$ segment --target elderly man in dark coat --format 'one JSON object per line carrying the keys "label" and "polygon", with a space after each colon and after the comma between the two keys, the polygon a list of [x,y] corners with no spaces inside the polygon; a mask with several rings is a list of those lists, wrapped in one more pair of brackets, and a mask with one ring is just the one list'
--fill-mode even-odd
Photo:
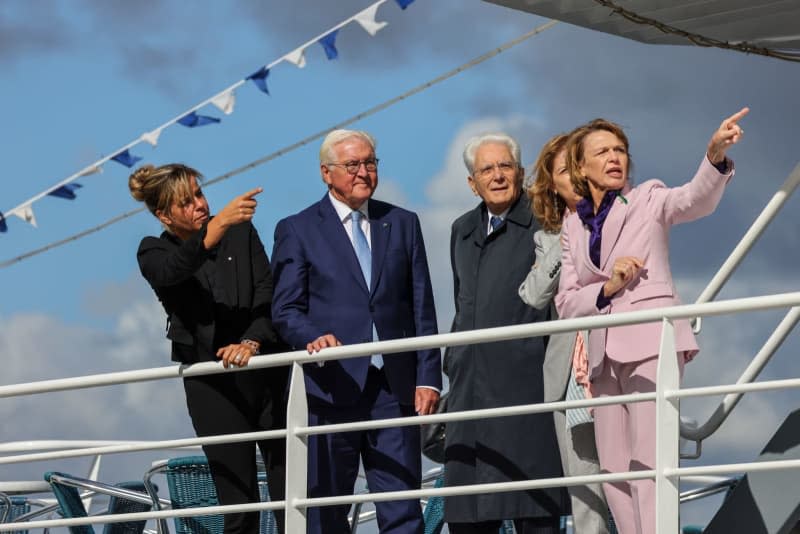
{"label": "elderly man in dark coat", "polygon": [[[521,194],[523,173],[518,142],[505,134],[489,134],[470,140],[464,151],[464,161],[470,173],[468,185],[483,200],[477,207],[458,218],[452,225],[451,253],[455,298],[453,332],[549,320],[548,313],[526,306],[517,296],[517,288],[534,263],[533,234],[538,227],[533,219],[526,196]],[[450,486],[558,477],[562,475],[560,458],[551,413],[447,423],[445,485]],[[538,403],[543,402],[543,365],[547,338],[537,337],[524,339],[449,348],[445,356],[445,368],[450,381],[448,412]],[[503,519],[513,519],[518,533],[558,533],[561,515],[569,512],[568,497],[563,487],[543,490],[447,497],[445,501],[445,516],[451,534],[496,533]]]}

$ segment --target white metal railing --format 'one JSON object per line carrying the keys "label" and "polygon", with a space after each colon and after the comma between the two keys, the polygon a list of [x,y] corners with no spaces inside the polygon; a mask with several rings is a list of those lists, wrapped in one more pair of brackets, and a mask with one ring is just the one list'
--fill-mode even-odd
{"label": "white metal railing", "polygon": [[[678,466],[679,399],[683,397],[800,387],[800,378],[759,383],[695,388],[680,390],[676,358],[660,358],[657,392],[573,401],[568,401],[313,427],[307,426],[307,410],[302,369],[304,363],[356,357],[379,353],[388,356],[393,353],[436,347],[523,338],[645,322],[661,321],[664,326],[661,351],[674,354],[673,320],[750,311],[800,306],[800,292],[789,293],[573,319],[337,347],[312,355],[300,351],[252,358],[249,369],[293,364],[292,376],[286,429],[242,434],[150,442],[120,443],[0,457],[0,465],[40,460],[148,450],[225,442],[287,438],[287,480],[285,501],[179,510],[169,510],[75,519],[34,521],[27,523],[28,528],[89,524],[243,511],[251,511],[284,508],[288,533],[305,531],[305,511],[308,507],[401,499],[511,491],[650,478],[656,478],[658,533],[678,531],[678,479],[685,475],[725,474],[749,470],[800,468],[800,461],[779,461],[683,468]],[[655,470],[501,483],[310,499],[306,498],[307,463],[306,444],[308,435],[323,433],[547,412],[569,408],[655,400],[657,408],[657,460]],[[27,395],[52,391],[221,372],[239,372],[233,369],[223,370],[220,363],[200,363],[190,367],[178,366],[44,381],[0,387],[0,397]],[[13,525],[0,525],[0,532],[19,528]]]}
{"label": "white metal railing", "polygon": [[[698,304],[708,302],[715,298],[748,253],[800,184],[800,163],[798,163],[758,216],[695,302]],[[785,318],[773,333],[738,380],[737,384],[749,383],[755,379],[800,319],[800,309],[794,308],[788,312]],[[697,458],[701,455],[702,441],[714,433],[730,414],[741,399],[742,393],[730,393],[721,402],[706,422],[699,426],[681,425],[681,437],[696,442],[696,452],[692,455],[684,455],[685,458]],[[702,319],[698,316],[694,321],[694,333],[700,333],[702,326]]]}

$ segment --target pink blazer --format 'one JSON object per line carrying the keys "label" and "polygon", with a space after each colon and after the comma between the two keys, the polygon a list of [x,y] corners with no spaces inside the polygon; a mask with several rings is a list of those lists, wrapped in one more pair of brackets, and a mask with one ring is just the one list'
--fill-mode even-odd
{"label": "pink blazer", "polygon": [[[733,164],[729,161],[731,172],[723,175],[704,157],[697,172],[690,182],[679,187],[667,188],[662,181],[650,180],[632,189],[623,191],[627,204],[620,198],[616,199],[604,223],[601,246],[600,268],[595,267],[589,255],[589,230],[584,227],[576,213],[565,219],[562,231],[562,263],[559,290],[555,300],[561,318],[569,318],[663,307],[681,304],[675,290],[670,268],[668,240],[670,227],[675,224],[691,221],[712,213],[718,204],[725,186],[733,175]],[[601,372],[605,354],[615,361],[627,363],[643,360],[658,354],[661,334],[661,322],[590,331],[588,355],[590,379]],[[643,259],[644,266],[637,279],[613,296],[609,305],[599,311],[595,304],[603,285],[610,277],[615,257],[632,256]],[[689,360],[697,353],[698,348],[688,320],[675,322],[676,350],[685,352]]]}

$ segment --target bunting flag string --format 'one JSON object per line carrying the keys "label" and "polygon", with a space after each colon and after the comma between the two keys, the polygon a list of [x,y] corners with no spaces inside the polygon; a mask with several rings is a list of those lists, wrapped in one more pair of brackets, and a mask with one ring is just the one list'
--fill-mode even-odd
{"label": "bunting flag string", "polygon": [[[204,182],[204,186],[210,186],[231,178],[283,156],[322,138],[333,130],[344,128],[386,109],[397,103],[426,90],[490,59],[553,27],[558,22],[553,20],[548,22],[469,61],[384,102],[350,117],[323,130],[319,131],[263,157],[245,164],[226,173]],[[0,269],[6,268],[25,260],[88,236],[145,211],[144,206],[118,215],[100,224],[64,238],[0,262]],[[0,232],[5,222],[0,211]]]}
{"label": "bunting flag string", "polygon": [[[143,142],[155,147],[163,130],[175,124],[193,128],[221,122],[220,118],[199,114],[198,110],[208,105],[213,105],[226,115],[233,113],[235,102],[235,91],[249,80],[253,82],[259,90],[269,95],[266,81],[271,69],[281,62],[291,63],[300,68],[306,65],[305,50],[315,43],[319,43],[323,48],[327,58],[331,60],[339,56],[335,43],[339,30],[352,22],[357,22],[371,37],[386,26],[387,22],[376,22],[377,9],[390,0],[379,0],[371,5],[274,61],[262,67],[257,71],[220,92],[194,106],[156,128],[142,134],[135,140],[38,194],[4,213],[16,215],[36,227],[36,220],[33,214],[32,204],[46,196],[75,199],[75,188],[65,188],[80,177],[98,172],[107,161],[112,160],[130,168],[143,158],[129,152],[132,148]],[[393,0],[404,11],[415,0]],[[6,217],[0,211],[0,232],[7,231]]]}
{"label": "bunting flag string", "polygon": [[336,37],[338,33],[338,29],[321,38],[318,42],[321,44],[325,52],[327,59],[332,60],[337,58],[338,54],[335,44]]}
{"label": "bunting flag string", "polygon": [[218,123],[222,120],[215,117],[200,115],[193,111],[180,118],[177,122],[182,125],[191,128],[202,126],[210,124]]}

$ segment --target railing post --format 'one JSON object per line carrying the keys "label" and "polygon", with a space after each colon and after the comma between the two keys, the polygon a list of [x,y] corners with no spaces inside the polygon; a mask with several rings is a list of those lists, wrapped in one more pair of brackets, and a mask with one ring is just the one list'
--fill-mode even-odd
{"label": "railing post", "polygon": [[680,498],[678,477],[668,478],[665,474],[665,470],[679,468],[679,458],[680,412],[678,398],[669,399],[665,398],[665,392],[678,390],[680,386],[680,372],[676,355],[674,327],[671,321],[665,318],[662,322],[662,333],[657,373],[656,402],[656,534],[674,534],[679,532],[679,512]]}
{"label": "railing post", "polygon": [[308,422],[308,411],[303,369],[299,362],[293,362],[292,367],[289,396],[287,408],[286,467],[285,506],[285,532],[298,533],[306,532],[306,508],[299,509],[294,505],[297,499],[307,498],[307,436],[298,436],[296,432],[298,427],[307,426]]}

